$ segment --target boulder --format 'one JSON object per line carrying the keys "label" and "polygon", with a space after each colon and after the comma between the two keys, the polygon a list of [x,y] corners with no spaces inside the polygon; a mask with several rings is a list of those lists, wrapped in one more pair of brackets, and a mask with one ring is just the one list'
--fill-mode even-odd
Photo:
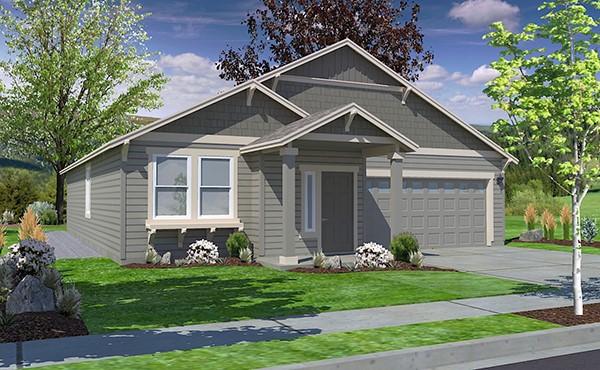
{"label": "boulder", "polygon": [[162,257],[160,261],[160,264],[163,265],[167,265],[171,264],[171,252],[166,252]]}
{"label": "boulder", "polygon": [[28,274],[27,276],[20,281],[15,288],[9,295],[6,304],[6,311],[11,314],[18,314],[26,312],[34,312],[55,311],[55,300],[53,290],[47,287],[37,278]]}
{"label": "boulder", "polygon": [[161,257],[160,256],[154,248],[150,245],[148,245],[145,253],[145,257],[146,263],[152,264],[156,264],[160,262],[161,261]]}
{"label": "boulder", "polygon": [[337,269],[342,267],[341,258],[338,256],[332,256],[334,257],[329,257],[325,260],[324,267],[324,268],[331,269]]}
{"label": "boulder", "polygon": [[543,238],[543,231],[541,230],[536,230],[538,229],[534,230],[527,231],[521,234],[519,238],[519,241],[528,242],[538,242],[542,240]]}

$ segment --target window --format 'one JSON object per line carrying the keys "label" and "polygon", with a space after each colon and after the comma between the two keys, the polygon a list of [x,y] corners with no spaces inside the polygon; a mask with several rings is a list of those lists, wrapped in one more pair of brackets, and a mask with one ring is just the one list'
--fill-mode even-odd
{"label": "window", "polygon": [[233,168],[231,158],[214,157],[199,157],[199,208],[199,217],[213,218],[215,217],[232,217],[233,202],[231,180],[233,176]]}
{"label": "window", "polygon": [[304,227],[306,232],[315,232],[315,217],[316,219],[315,210],[315,172],[304,172]]}
{"label": "window", "polygon": [[91,166],[92,165],[88,164],[85,169],[85,217],[87,218],[91,218]]}
{"label": "window", "polygon": [[190,158],[183,156],[157,156],[155,159],[154,184],[154,216],[158,218],[185,218],[189,217],[190,202],[189,189]]}

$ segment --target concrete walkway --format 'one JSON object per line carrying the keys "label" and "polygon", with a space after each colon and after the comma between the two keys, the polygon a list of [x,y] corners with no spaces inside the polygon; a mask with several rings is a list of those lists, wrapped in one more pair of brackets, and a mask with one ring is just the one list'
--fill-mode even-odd
{"label": "concrete walkway", "polygon": [[[25,342],[22,347],[23,365],[28,366],[39,366],[65,362],[75,362],[119,356],[128,356],[233,344],[243,342],[254,342],[278,339],[291,339],[306,335],[321,334],[355,330],[360,330],[425,322],[484,316],[495,314],[570,305],[570,299],[557,295],[549,295],[543,296],[532,294],[530,295],[511,295],[418,304],[333,312],[276,319],[258,320],[250,320],[149,330],[121,332],[103,335],[95,335]],[[0,368],[15,368],[17,360],[16,344],[0,344]]]}
{"label": "concrete walkway", "polygon": [[100,257],[100,254],[92,248],[70,234],[64,231],[54,231],[52,232],[47,232],[48,243],[55,248],[55,254],[57,259],[77,258],[94,257]]}
{"label": "concrete walkway", "polygon": [[[444,248],[423,250],[426,265],[430,265],[453,268],[459,270],[529,282],[559,286],[570,284],[571,268],[571,253],[511,247],[492,247],[480,248]],[[583,254],[583,279],[587,285],[588,293],[597,294],[600,289],[600,255]]]}

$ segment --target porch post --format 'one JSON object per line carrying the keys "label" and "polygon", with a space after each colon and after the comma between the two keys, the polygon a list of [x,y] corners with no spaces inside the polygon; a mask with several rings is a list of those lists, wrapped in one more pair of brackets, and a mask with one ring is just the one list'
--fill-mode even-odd
{"label": "porch post", "polygon": [[279,258],[279,263],[285,265],[291,265],[298,264],[298,257],[295,253],[295,240],[296,236],[295,219],[295,181],[296,159],[298,152],[297,148],[287,147],[280,150],[280,154],[282,158],[282,211],[283,237],[282,254]]}
{"label": "porch post", "polygon": [[391,238],[403,230],[400,229],[402,212],[401,202],[403,189],[403,157],[397,152],[395,152],[389,156],[390,162],[390,175],[391,215],[390,224]]}

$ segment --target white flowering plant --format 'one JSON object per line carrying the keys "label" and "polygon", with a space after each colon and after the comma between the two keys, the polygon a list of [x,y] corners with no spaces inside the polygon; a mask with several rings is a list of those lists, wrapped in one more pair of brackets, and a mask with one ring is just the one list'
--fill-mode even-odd
{"label": "white flowering plant", "polygon": [[386,268],[393,259],[392,253],[381,245],[373,242],[369,242],[362,245],[356,249],[355,256],[355,264],[357,268]]}
{"label": "white flowering plant", "polygon": [[203,239],[195,242],[189,245],[187,252],[187,259],[188,263],[211,264],[215,264],[219,261],[219,256],[218,247],[213,243],[207,240]]}
{"label": "white flowering plant", "polygon": [[54,247],[45,242],[32,239],[25,239],[16,244],[11,247],[10,256],[15,262],[17,271],[18,273],[26,275],[37,275],[42,270],[53,264],[56,260],[55,256]]}

